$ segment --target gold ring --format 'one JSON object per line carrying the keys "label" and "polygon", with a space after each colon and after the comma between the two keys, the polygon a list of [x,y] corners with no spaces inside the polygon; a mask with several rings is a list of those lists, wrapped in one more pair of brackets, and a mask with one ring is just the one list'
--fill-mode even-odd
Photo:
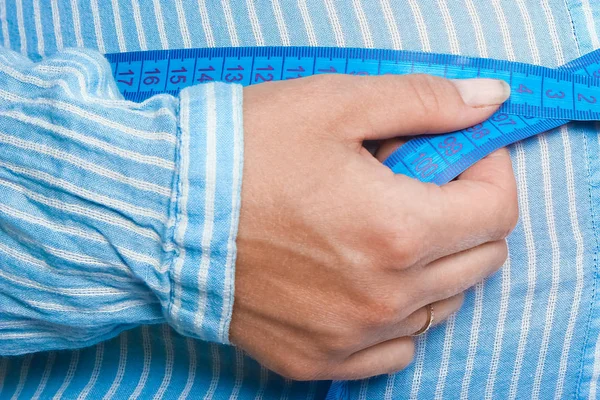
{"label": "gold ring", "polygon": [[433,306],[434,305],[430,304],[427,307],[427,321],[424,327],[417,332],[412,335],[414,337],[422,335],[426,333],[431,327],[433,323],[434,319],[434,311]]}

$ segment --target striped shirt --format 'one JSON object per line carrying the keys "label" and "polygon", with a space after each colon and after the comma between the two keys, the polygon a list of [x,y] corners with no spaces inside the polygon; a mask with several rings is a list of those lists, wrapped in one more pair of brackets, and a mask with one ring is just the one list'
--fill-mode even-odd
{"label": "striped shirt", "polygon": [[[0,399],[144,399],[149,398],[324,399],[331,382],[291,382],[267,370],[228,343],[228,327],[233,302],[235,246],[243,156],[240,87],[213,84],[185,89],[178,98],[160,95],[140,104],[125,102],[118,93],[108,65],[98,53],[190,47],[288,45],[367,47],[417,50],[506,59],[557,67],[600,46],[600,6],[596,0],[369,0],[46,0],[0,0],[0,135],[0,356]],[[509,239],[509,259],[500,271],[468,292],[464,308],[447,322],[419,338],[415,362],[401,373],[345,383],[342,391],[348,399],[450,398],[527,399],[597,398],[600,373],[600,304],[598,259],[600,227],[600,140],[596,123],[572,123],[510,147],[518,184],[521,221]]]}

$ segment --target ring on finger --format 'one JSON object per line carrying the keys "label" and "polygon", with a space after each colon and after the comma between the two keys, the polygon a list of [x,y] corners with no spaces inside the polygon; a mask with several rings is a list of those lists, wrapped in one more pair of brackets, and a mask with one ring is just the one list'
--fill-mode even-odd
{"label": "ring on finger", "polygon": [[427,314],[427,320],[424,326],[418,331],[412,335],[411,336],[415,337],[420,336],[426,333],[431,327],[433,323],[434,319],[434,309],[432,304],[430,304],[426,306]]}

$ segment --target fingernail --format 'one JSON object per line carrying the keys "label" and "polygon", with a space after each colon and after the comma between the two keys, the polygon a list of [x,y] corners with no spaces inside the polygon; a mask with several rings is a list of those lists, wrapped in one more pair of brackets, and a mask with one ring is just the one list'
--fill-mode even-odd
{"label": "fingernail", "polygon": [[455,79],[451,80],[458,90],[464,102],[468,105],[474,107],[480,107],[498,105],[507,100],[510,95],[510,87],[505,81],[485,78],[476,78],[472,79]]}

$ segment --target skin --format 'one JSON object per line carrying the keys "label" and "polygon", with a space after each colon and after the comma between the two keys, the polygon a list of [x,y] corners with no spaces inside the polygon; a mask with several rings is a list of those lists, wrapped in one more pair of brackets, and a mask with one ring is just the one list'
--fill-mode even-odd
{"label": "skin", "polygon": [[[358,379],[401,370],[411,362],[414,352],[414,334],[427,323],[426,305],[433,303],[437,324],[460,308],[465,290],[496,271],[508,257],[505,239],[518,221],[516,185],[508,153],[504,148],[486,157],[449,184],[437,186],[394,174],[380,163],[409,136],[447,132],[472,126],[488,118],[498,106],[467,106],[455,84],[448,80],[422,75],[365,77],[327,75],[247,87],[244,94],[245,163],[239,231],[235,302],[230,332],[230,340],[272,371],[296,380],[337,379]],[[375,158],[362,147],[363,140],[385,140]]]}

